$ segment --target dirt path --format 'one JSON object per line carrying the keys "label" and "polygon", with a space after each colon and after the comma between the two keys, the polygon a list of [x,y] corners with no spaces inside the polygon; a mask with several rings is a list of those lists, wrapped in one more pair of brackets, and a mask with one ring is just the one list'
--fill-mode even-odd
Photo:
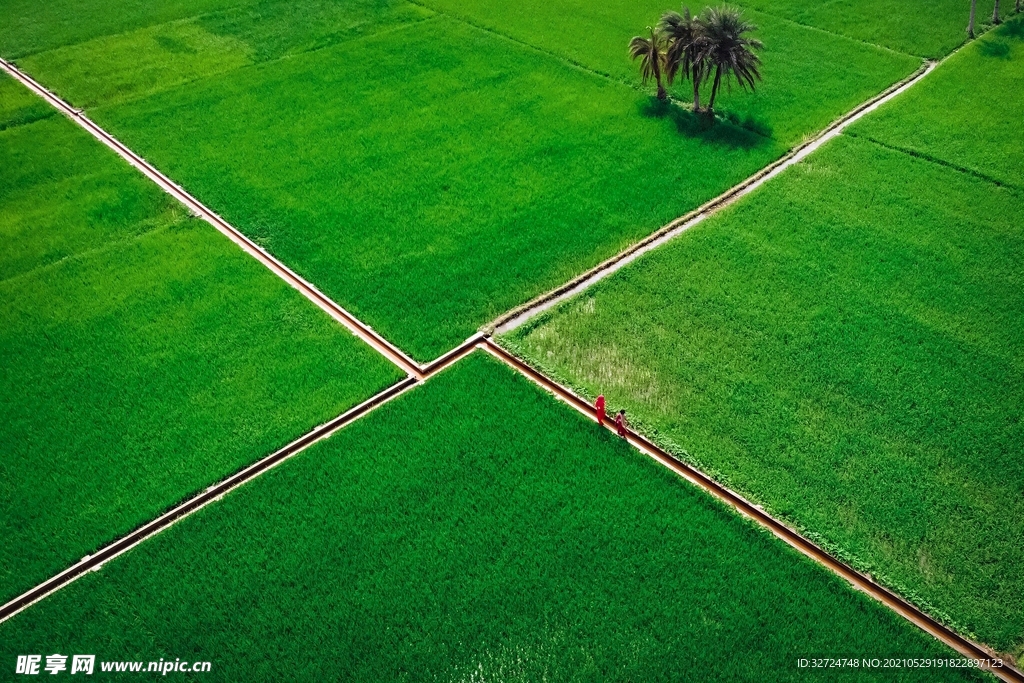
{"label": "dirt path", "polygon": [[116,153],[186,207],[190,212],[206,221],[279,277],[294,288],[386,358],[413,377],[421,378],[423,374],[422,366],[305,280],[175,183],[83,114],[7,61],[0,59],[0,68],[41,97]]}
{"label": "dirt path", "polygon": [[67,569],[0,607],[0,623],[62,588],[89,571],[98,570],[103,564],[136,546],[196,511],[273,468],[371,412],[378,407],[413,388],[475,350],[482,341],[483,337],[473,337],[426,366],[419,377],[409,376],[335,418],[313,429],[277,451],[212,485],[201,493],[170,509],[158,517],[105,546],[94,554],[86,557]]}
{"label": "dirt path", "polygon": [[661,246],[762,185],[804,159],[825,144],[839,135],[850,125],[915,85],[937,66],[937,62],[929,62],[911,76],[864,103],[829,126],[815,137],[793,149],[785,156],[693,211],[669,223],[651,235],[572,280],[503,315],[488,325],[486,329],[495,334],[502,334],[515,329],[534,317],[575,296],[652,250]]}

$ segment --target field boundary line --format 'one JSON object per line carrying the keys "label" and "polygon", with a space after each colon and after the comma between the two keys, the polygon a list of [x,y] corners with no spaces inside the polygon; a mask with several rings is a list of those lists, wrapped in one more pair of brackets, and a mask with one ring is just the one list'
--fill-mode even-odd
{"label": "field boundary line", "polygon": [[[802,22],[776,13],[772,11],[761,9],[751,8],[753,11],[796,26],[847,40],[894,54],[910,57],[922,60],[929,60],[933,58],[922,55],[893,48],[871,42],[867,40]],[[954,51],[960,47],[958,46],[949,52]]]}
{"label": "field boundary line", "polygon": [[5,286],[31,277],[35,277],[66,265],[80,262],[92,258],[101,258],[120,248],[127,248],[141,241],[158,235],[173,228],[175,223],[166,223],[123,238],[118,238],[102,243],[95,247],[88,248],[72,253],[50,262],[37,265],[28,270],[17,273],[6,278],[0,279],[0,286]]}
{"label": "field boundary line", "polygon": [[[848,582],[857,590],[865,593],[967,658],[985,660],[1001,658],[991,650],[949,628],[897,594],[829,553],[799,532],[698,469],[680,460],[629,427],[626,438],[629,444],[712,496],[723,502],[743,516],[762,526],[794,549]],[[480,348],[521,374],[592,420],[597,421],[596,411],[592,405],[569,389],[551,379],[489,338],[485,338],[479,343]],[[1024,683],[1024,673],[1004,660],[1002,668],[981,667],[1007,683]],[[615,427],[609,419],[604,426],[615,432]]]}
{"label": "field boundary line", "polygon": [[[445,18],[453,22],[462,24],[480,32],[555,61],[565,67],[619,86],[644,94],[651,93],[646,87],[590,66],[567,55],[562,55],[550,49],[537,45],[515,36],[477,22],[470,18],[449,11],[437,9],[424,4],[419,0],[406,0],[411,4],[435,12],[437,16]],[[738,129],[767,140],[774,140],[771,136],[760,131],[737,124],[729,123]],[[671,101],[678,103],[679,101],[670,96]]]}
{"label": "field boundary line", "polygon": [[553,51],[533,44],[453,12],[439,9],[424,4],[422,0],[406,0],[411,4],[434,13],[438,16],[469,27],[557,61],[568,67],[598,78],[627,87],[633,90],[644,92],[642,88],[619,78],[586,65],[568,56],[560,55]]}
{"label": "field boundary line", "polygon": [[90,119],[9,62],[0,58],[0,68],[27,87],[124,159],[188,209],[194,215],[206,221],[254,258],[394,364],[411,376],[422,379],[424,367],[331,299],[190,194],[153,166]]}
{"label": "field boundary line", "polygon": [[706,203],[676,219],[615,255],[565,283],[503,314],[482,328],[486,334],[502,334],[515,329],[538,315],[579,294],[648,252],[661,246],[759,187],[801,161],[825,144],[839,135],[849,126],[913,86],[935,69],[939,62],[927,61],[917,71],[864,102],[832,123],[818,134],[795,147],[782,157]]}
{"label": "field boundary line", "polygon": [[884,149],[895,152],[957,172],[994,185],[1000,188],[1007,188],[1018,191],[1024,190],[1024,188],[1014,183],[996,178],[983,172],[953,163],[934,156],[926,152],[888,143],[870,136],[856,133],[849,133],[850,137],[868,142]]}
{"label": "field boundary line", "polygon": [[85,557],[75,564],[19,596],[0,606],[0,624],[91,571],[97,571],[105,564],[188,516],[308,448],[316,442],[326,438],[387,402],[420,384],[421,380],[410,376],[403,379],[329,421],[315,428],[276,451],[239,471],[209,486],[202,492],[168,510],[159,516],[100,549],[96,553]]}

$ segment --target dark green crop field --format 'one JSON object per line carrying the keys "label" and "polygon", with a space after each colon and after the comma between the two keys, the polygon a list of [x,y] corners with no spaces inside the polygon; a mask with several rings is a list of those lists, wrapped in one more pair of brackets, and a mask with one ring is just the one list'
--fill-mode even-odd
{"label": "dark green crop field", "polygon": [[[960,45],[966,38],[965,30],[969,16],[969,2],[962,0],[915,0],[908,2],[897,0],[743,0],[740,4],[761,10],[826,32],[839,34],[898,51],[930,58],[942,57]],[[977,0],[977,28],[992,19],[993,0]],[[1002,7],[1004,15],[1012,13],[1012,3],[1003,0]]]}
{"label": "dark green crop field", "polygon": [[120,106],[95,110],[95,117],[287,263],[415,357],[429,360],[469,336],[482,324],[545,289],[553,287],[750,174],[781,154],[783,148],[772,140],[727,124],[704,130],[689,116],[653,111],[648,97],[616,82],[572,68],[492,34],[442,17],[357,41],[244,70]]}
{"label": "dark green crop field", "polygon": [[19,85],[4,73],[0,71],[0,131],[13,127],[29,123],[55,115],[55,110],[39,98]]}
{"label": "dark green crop field", "polygon": [[987,176],[997,181],[1024,189],[1024,87],[1024,18],[1018,18],[989,32],[975,44],[955,55],[935,73],[900,99],[889,104],[851,128],[851,132],[906,151]]}
{"label": "dark green crop field", "polygon": [[[212,669],[195,680],[405,680],[784,681],[835,680],[833,673],[797,668],[797,658],[811,653],[861,656],[952,657],[938,642],[761,531],[488,357],[476,354],[309,450],[0,626],[0,662],[24,652],[93,652],[101,659],[212,661]],[[976,680],[977,673],[945,669],[904,671],[902,681]],[[892,680],[891,671],[844,670],[843,681]]]}
{"label": "dark green crop field", "polygon": [[[193,15],[172,1],[162,10],[127,7],[120,29],[87,0],[83,28],[56,23],[46,9],[16,3],[13,26],[0,33],[0,51],[73,102],[335,299],[418,359],[429,359],[450,348],[496,316],[586,269],[743,179],[866,98],[914,71],[919,59],[753,12],[765,48],[765,85],[755,95],[727,91],[718,102],[729,119],[710,128],[679,107],[659,107],[635,87],[638,79],[624,49],[629,38],[668,6],[620,2],[579,12],[577,31],[565,26],[571,3],[502,8],[514,21],[484,5],[413,4],[391,0],[200,3]],[[47,21],[64,33],[50,40],[36,29]]]}
{"label": "dark green crop field", "polygon": [[[744,93],[737,87],[722,95],[716,106],[749,128],[765,133],[789,146],[823,128],[858,104],[914,71],[921,63],[920,59],[817,30],[761,12],[747,10],[746,17],[759,27],[756,35],[766,44],[762,53],[764,80],[754,93]],[[679,10],[679,3],[657,0],[593,2],[582,0],[523,0],[513,3],[502,0],[425,0],[424,4],[538,48],[628,84],[638,84],[636,65],[627,59],[625,47],[632,36],[643,33],[646,26],[655,24],[666,9]],[[682,82],[671,91],[683,102],[692,102],[691,85]],[[705,87],[702,102],[707,103],[709,89]],[[698,12],[706,5],[690,4]]]}
{"label": "dark green crop field", "polygon": [[0,282],[61,261],[78,253],[95,249],[115,240],[122,240],[179,220],[169,209],[170,203],[154,190],[151,182],[120,163],[113,162],[110,154],[90,136],[79,131],[42,100],[4,74],[0,74],[0,128],[4,163],[0,164],[0,237],[4,241],[0,254]]}
{"label": "dark green crop field", "polygon": [[1024,551],[1024,410],[1024,204],[1020,192],[856,138],[842,137],[724,213],[623,270],[549,316],[514,332],[506,343],[588,395],[605,394],[613,407],[626,407],[647,432],[816,535],[869,570],[1000,649],[1020,653],[1024,643]]}
{"label": "dark green crop field", "polygon": [[[399,372],[206,224],[190,217],[160,191],[63,117],[55,116],[0,131],[0,343],[0,539],[0,602],[6,601],[151,518],[174,503],[264,455],[397,380]],[[18,101],[18,86],[6,78],[0,82],[0,119],[9,122],[27,107],[6,105]]]}

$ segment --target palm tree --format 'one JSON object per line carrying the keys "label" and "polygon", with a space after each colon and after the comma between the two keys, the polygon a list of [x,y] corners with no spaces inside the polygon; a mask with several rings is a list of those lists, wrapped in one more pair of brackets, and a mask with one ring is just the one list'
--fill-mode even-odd
{"label": "palm tree", "polygon": [[994,9],[993,13],[992,22],[995,26],[1001,23],[1001,20],[999,14],[999,10],[1000,0],[994,0]]}
{"label": "palm tree", "polygon": [[666,55],[668,84],[672,84],[678,73],[693,82],[694,112],[700,112],[700,86],[707,71],[704,63],[700,58],[700,49],[703,36],[699,22],[692,16],[688,7],[683,7],[683,14],[668,10],[662,15],[657,30],[666,38],[668,45]]}
{"label": "palm tree", "polygon": [[727,6],[706,9],[698,19],[703,36],[699,53],[700,62],[705,65],[708,74],[714,68],[714,77],[708,107],[708,112],[713,112],[714,104],[722,80],[733,76],[742,89],[754,89],[756,81],[761,79],[759,57],[752,51],[763,48],[763,44],[758,40],[744,35],[756,30],[756,26],[744,20],[739,9]]}
{"label": "palm tree", "polygon": [[648,26],[650,37],[634,36],[629,43],[629,50],[630,56],[633,60],[640,59],[640,65],[642,81],[645,84],[652,78],[657,82],[657,99],[664,100],[668,97],[662,82],[662,73],[666,65],[664,39]]}
{"label": "palm tree", "polygon": [[971,0],[969,23],[967,29],[967,34],[969,39],[974,39],[975,37],[974,27],[975,23],[976,5],[977,0]]}

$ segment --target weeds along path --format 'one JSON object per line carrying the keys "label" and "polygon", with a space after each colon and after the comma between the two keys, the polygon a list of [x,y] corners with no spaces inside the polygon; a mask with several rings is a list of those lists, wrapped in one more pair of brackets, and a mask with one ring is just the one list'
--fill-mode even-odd
{"label": "weeds along path", "polygon": [[[420,364],[318,290],[88,118],[8,62],[0,59],[0,67],[117,153],[191,211],[202,218],[410,376],[204,491],[0,607],[0,623],[6,620],[170,526],[416,386],[478,348],[490,354],[591,419],[597,418],[589,403],[495,344],[488,336],[490,332],[511,330],[547,309],[584,290],[646,252],[656,248],[803,159],[844,130],[849,125],[916,84],[937,66],[936,62],[926,63],[913,75],[867,101],[776,162],[706,204],[672,222],[635,245],[567,283],[499,317],[482,332],[429,363]],[[806,556],[849,582],[854,588],[867,593],[968,659],[993,660],[993,652],[958,634],[883,586],[827,553],[804,536],[698,470],[678,460],[630,428],[627,439],[631,445],[762,526]],[[997,668],[984,667],[1003,681],[1024,683],[1024,674],[1009,665]]]}
{"label": "weeds along path", "polygon": [[579,294],[648,252],[664,244],[762,185],[804,159],[825,144],[839,135],[849,126],[913,86],[930,73],[940,62],[926,62],[914,74],[860,105],[815,136],[796,147],[783,157],[705,204],[664,226],[654,233],[570,281],[497,318],[485,328],[488,333],[502,334],[515,329],[536,316],[566,300]]}

